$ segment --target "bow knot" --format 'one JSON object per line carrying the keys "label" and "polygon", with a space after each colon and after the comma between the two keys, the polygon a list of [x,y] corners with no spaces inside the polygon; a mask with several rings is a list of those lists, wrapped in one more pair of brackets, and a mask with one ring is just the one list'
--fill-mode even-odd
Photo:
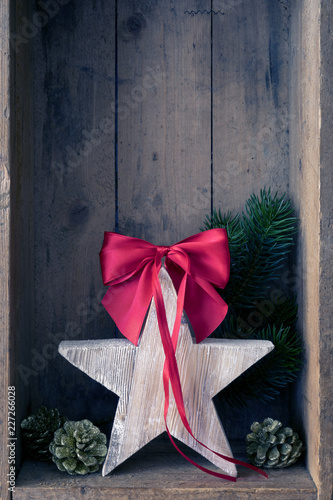
{"label": "bow knot", "polygon": [[158,252],[162,254],[162,257],[168,254],[166,253],[169,253],[170,249],[170,247],[168,246],[159,246],[159,245],[156,247]]}
{"label": "bow knot", "polygon": [[162,261],[163,258],[167,256],[170,251],[170,247],[168,246],[157,246],[157,253],[155,259],[158,263],[158,265],[160,265]]}

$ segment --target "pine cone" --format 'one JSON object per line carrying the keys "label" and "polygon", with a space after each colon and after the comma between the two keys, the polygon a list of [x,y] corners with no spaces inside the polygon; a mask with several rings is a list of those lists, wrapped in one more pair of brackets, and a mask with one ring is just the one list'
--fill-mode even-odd
{"label": "pine cone", "polygon": [[282,423],[271,418],[266,418],[262,423],[254,422],[251,426],[252,433],[246,435],[247,449],[248,460],[257,467],[272,468],[284,468],[294,463],[301,454],[302,444],[297,433],[293,431],[290,427],[282,427]]}
{"label": "pine cone", "polygon": [[38,409],[37,413],[29,416],[21,422],[22,436],[26,451],[33,458],[42,461],[46,461],[51,460],[51,454],[49,451],[49,446],[53,438],[54,432],[63,425],[66,420],[66,417],[60,416],[58,409],[48,409],[43,406]]}
{"label": "pine cone", "polygon": [[52,455],[52,459],[60,471],[66,471],[72,475],[84,474],[96,472],[104,461],[107,452],[106,441],[107,443],[106,435],[104,434],[88,420],[77,421],[67,421],[62,428],[58,429],[54,434],[54,438],[50,445],[49,449]]}

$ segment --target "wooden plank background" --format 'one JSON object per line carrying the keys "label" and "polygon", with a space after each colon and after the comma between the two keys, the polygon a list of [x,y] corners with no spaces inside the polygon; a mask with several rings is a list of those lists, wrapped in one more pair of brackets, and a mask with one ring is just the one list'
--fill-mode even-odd
{"label": "wooden plank background", "polygon": [[212,61],[213,81],[212,104],[213,130],[213,179],[214,207],[226,210],[238,211],[243,209],[244,202],[253,192],[257,193],[262,186],[269,186],[280,192],[288,191],[289,163],[288,155],[289,141],[289,89],[288,82],[289,60],[288,53],[290,41],[289,34],[288,2],[270,2],[266,0],[257,0],[254,7],[253,2],[229,2],[230,10],[223,9],[226,3],[222,0],[213,0],[214,11],[225,11],[224,15],[215,15],[212,19]]}
{"label": "wooden plank background", "polygon": [[[210,16],[191,16],[183,13],[187,2],[149,2],[143,1],[129,2],[123,1],[118,3],[119,63],[119,102],[129,97],[138,101],[125,119],[119,121],[119,226],[120,232],[150,240],[158,244],[170,244],[198,231],[198,225],[210,208],[211,201],[210,194],[211,169],[210,160],[211,138],[211,41],[210,37],[211,23]],[[122,35],[124,29],[130,30],[133,18],[142,19],[139,30],[131,32],[127,39]],[[210,2],[203,0],[192,2],[194,9],[210,9]],[[194,198],[197,192],[205,197],[205,201],[197,214]],[[149,81],[152,70],[155,74],[155,86],[145,89],[145,81]]]}
{"label": "wooden plank background", "polygon": [[[252,2],[189,0],[164,2],[160,0],[140,1],[97,2],[70,0],[61,4],[58,10],[30,41],[33,47],[34,157],[34,253],[34,329],[24,379],[27,390],[31,390],[31,410],[42,404],[57,407],[71,419],[88,418],[94,421],[107,418],[116,401],[109,392],[73,368],[55,352],[60,340],[106,338],[114,336],[114,324],[99,303],[105,291],[101,279],[98,254],[103,240],[103,231],[119,230],[123,234],[140,237],[159,244],[170,244],[199,231],[205,216],[214,207],[223,210],[241,210],[247,197],[265,185],[288,193],[288,28],[289,2],[256,1],[254,9]],[[247,412],[223,409],[223,424],[230,439],[244,437],[252,420],[267,416],[267,409],[255,406]],[[285,398],[283,405],[278,401],[269,408],[275,418],[287,414],[288,404]]]}
{"label": "wooden plank background", "polygon": [[86,413],[92,419],[103,418],[105,401],[113,398],[106,390],[101,392],[87,378],[75,373],[57,353],[57,345],[63,339],[96,338],[115,335],[113,325],[100,303],[105,291],[101,278],[99,256],[104,230],[115,230],[115,7],[113,2],[77,2],[71,1],[60,7],[59,11],[37,35],[34,40],[35,150],[35,344],[31,359],[34,372],[29,378],[35,398],[32,402],[32,408],[42,404],[59,407],[68,417],[76,419]]}

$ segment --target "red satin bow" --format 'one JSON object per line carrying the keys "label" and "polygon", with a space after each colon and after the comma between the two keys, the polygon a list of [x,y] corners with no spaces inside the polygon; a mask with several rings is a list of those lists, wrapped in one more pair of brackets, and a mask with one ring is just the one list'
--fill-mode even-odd
{"label": "red satin bow", "polygon": [[100,255],[103,283],[110,286],[102,302],[124,336],[137,346],[142,325],[157,283],[156,278],[161,267],[162,258],[165,257],[165,266],[178,293],[179,308],[185,309],[195,334],[197,342],[202,341],[215,330],[224,318],[227,312],[227,306],[213,286],[224,288],[229,279],[230,259],[228,247],[227,235],[225,229],[212,229],[188,238],[172,246],[156,246],[146,241],[110,232],[105,232],[104,242]]}
{"label": "red satin bow", "polygon": [[[185,427],[192,437],[203,446],[208,448],[195,438],[187,419],[175,353],[177,345],[182,313],[184,308],[192,325],[198,343],[211,334],[224,319],[228,307],[214,287],[224,288],[229,279],[230,263],[227,235],[225,229],[212,229],[187,238],[171,246],[156,246],[146,241],[110,232],[105,232],[103,245],[100,254],[103,283],[110,286],[102,301],[103,305],[114,320],[120,331],[133,343],[137,345],[144,319],[153,296],[154,297],[161,338],[166,358],[163,369],[163,382],[165,395],[164,416],[167,432],[172,443],[185,458],[200,469],[215,476],[234,481],[235,478],[206,469],[187,457],[177,446],[170,433],[166,422],[169,404],[169,383],[170,381],[179,414]],[[176,318],[171,336],[168,327],[162,292],[158,276],[164,256],[164,264],[178,293]],[[220,457],[233,463],[243,465],[259,472],[267,477],[265,473],[250,465],[215,452]]]}

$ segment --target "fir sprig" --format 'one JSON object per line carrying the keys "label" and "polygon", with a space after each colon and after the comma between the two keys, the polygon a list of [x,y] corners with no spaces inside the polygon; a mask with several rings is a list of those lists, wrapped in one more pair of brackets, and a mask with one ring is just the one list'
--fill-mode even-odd
{"label": "fir sprig", "polygon": [[[226,215],[222,215],[220,210],[214,211],[212,216],[206,216],[204,223],[205,227],[200,229],[226,228],[228,239],[229,251],[232,258],[230,263],[231,269],[230,268],[231,276],[236,280],[241,280],[241,271],[246,264],[244,261],[246,256],[242,250],[247,243],[247,238],[242,223],[240,215],[233,216],[229,211]],[[228,289],[224,290],[226,296],[228,293]]]}
{"label": "fir sprig", "polygon": [[248,402],[254,399],[267,403],[272,400],[279,394],[281,389],[296,378],[298,372],[302,365],[301,357],[302,349],[302,344],[296,332],[289,327],[283,327],[277,328],[274,324],[256,332],[252,338],[264,340],[269,340],[274,344],[275,349],[251,367],[239,377],[223,391],[223,400],[234,406],[242,408],[246,406]]}
{"label": "fir sprig", "polygon": [[264,299],[270,284],[279,277],[287,255],[291,250],[293,243],[293,237],[297,229],[297,218],[293,216],[293,211],[290,200],[286,199],[285,195],[279,198],[277,194],[272,196],[270,190],[262,189],[259,197],[253,194],[246,203],[245,212],[240,216],[232,217],[230,213],[222,217],[220,212],[214,211],[212,217],[206,217],[204,224],[206,229],[217,227],[222,227],[226,228],[228,235],[231,260],[230,279],[228,284],[222,294],[227,303],[232,305],[234,309],[252,308],[255,300]]}
{"label": "fir sprig", "polygon": [[[214,332],[214,336],[220,338],[259,338],[269,340],[275,345],[275,349],[262,360],[247,371],[223,391],[223,399],[233,405],[244,407],[252,398],[267,402],[277,396],[281,388],[294,379],[302,364],[300,357],[302,350],[302,344],[296,332],[297,308],[296,298],[287,296],[280,291],[282,295],[277,303],[271,301],[269,293],[272,289],[272,285],[281,277],[281,273],[294,243],[294,236],[297,230],[297,221],[290,201],[284,196],[272,195],[270,190],[262,189],[259,197],[253,194],[246,203],[244,212],[240,215],[233,216],[230,212],[223,216],[220,211],[214,211],[212,216],[207,216],[204,222],[204,230],[223,227],[227,230],[231,262],[230,269],[230,280],[221,294],[229,307],[228,315],[218,329]],[[250,321],[253,314],[261,322],[257,325]],[[262,308],[267,300],[271,307],[267,310]]]}

